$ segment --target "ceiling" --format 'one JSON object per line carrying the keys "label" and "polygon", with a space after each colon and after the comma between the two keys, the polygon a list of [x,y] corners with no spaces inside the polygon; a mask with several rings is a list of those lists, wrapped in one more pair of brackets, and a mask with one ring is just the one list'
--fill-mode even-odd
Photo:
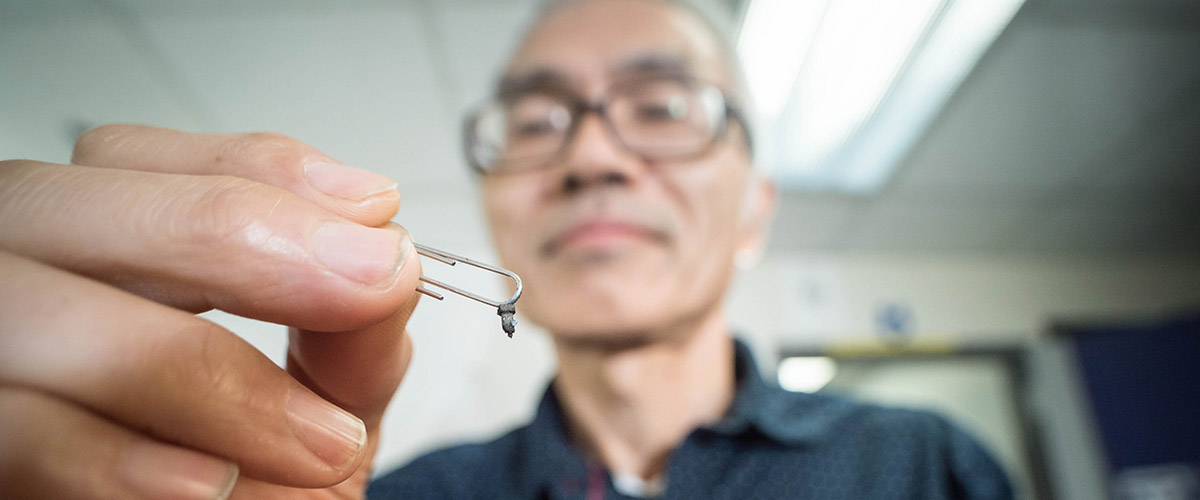
{"label": "ceiling", "polygon": [[[159,2],[150,0],[3,0],[0,11],[0,156],[66,161],[75,135],[91,125],[115,121],[153,124],[195,131],[275,130],[300,138],[344,161],[392,175],[401,183],[405,206],[398,218],[426,243],[461,249],[487,246],[471,181],[458,154],[458,116],[482,97],[537,0],[372,1]],[[784,191],[770,251],[779,253],[840,251],[1025,253],[1043,252],[1200,254],[1200,70],[1200,4],[1190,1],[1029,0],[907,157],[884,189],[868,196]]]}
{"label": "ceiling", "polygon": [[978,65],[882,191],[866,197],[793,193],[785,196],[774,245],[782,249],[921,251],[937,250],[1011,253],[1033,251],[1105,253],[1200,251],[1200,77],[1200,4],[1188,2],[1029,0]]}

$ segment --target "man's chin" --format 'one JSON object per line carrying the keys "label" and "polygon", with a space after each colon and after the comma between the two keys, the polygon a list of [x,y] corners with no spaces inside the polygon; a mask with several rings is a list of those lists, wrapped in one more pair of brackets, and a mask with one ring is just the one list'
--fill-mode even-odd
{"label": "man's chin", "polygon": [[552,331],[551,335],[558,344],[565,347],[580,349],[622,350],[642,347],[659,341],[655,332],[631,330],[625,331],[611,330],[607,331],[593,330],[574,330],[572,331]]}
{"label": "man's chin", "polygon": [[649,318],[637,318],[608,311],[562,311],[552,319],[544,323],[545,327],[557,341],[581,346],[590,345],[598,347],[634,347],[658,341],[664,334],[664,329]]}

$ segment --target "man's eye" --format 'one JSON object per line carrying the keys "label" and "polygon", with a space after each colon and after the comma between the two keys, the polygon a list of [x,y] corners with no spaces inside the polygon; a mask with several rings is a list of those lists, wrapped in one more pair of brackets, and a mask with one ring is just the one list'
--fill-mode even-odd
{"label": "man's eye", "polygon": [[529,137],[549,134],[555,132],[556,128],[547,118],[541,120],[525,121],[517,124],[514,131],[516,136],[523,137]]}
{"label": "man's eye", "polygon": [[685,118],[689,112],[686,100],[679,98],[674,98],[668,100],[657,102],[642,103],[636,109],[636,115],[639,120],[647,122],[655,122],[676,121]]}
{"label": "man's eye", "polygon": [[657,121],[673,119],[674,118],[670,110],[667,106],[655,105],[657,106],[640,106],[638,109],[638,118],[644,121]]}

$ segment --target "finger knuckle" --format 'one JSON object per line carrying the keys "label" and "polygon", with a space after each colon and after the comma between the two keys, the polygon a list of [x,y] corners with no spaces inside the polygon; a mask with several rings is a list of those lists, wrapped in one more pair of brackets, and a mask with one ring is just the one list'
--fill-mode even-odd
{"label": "finger knuckle", "polygon": [[273,132],[253,132],[237,136],[228,146],[228,155],[240,159],[243,164],[270,171],[298,171],[307,157],[313,154],[313,149],[302,142],[286,135]]}
{"label": "finger knuckle", "polygon": [[193,394],[203,394],[209,408],[217,409],[206,418],[224,421],[231,425],[248,422],[271,422],[281,414],[286,391],[283,373],[257,350],[231,332],[215,324],[199,321],[190,334],[192,348],[187,350],[189,354],[169,368],[172,372],[167,378],[179,378],[179,387],[190,386]]}
{"label": "finger knuckle", "polygon": [[183,376],[192,377],[199,382],[198,388],[212,397],[241,406],[253,402],[254,398],[249,397],[249,391],[259,386],[261,381],[246,380],[254,371],[245,369],[246,366],[254,366],[254,360],[242,359],[245,354],[244,349],[235,349],[238,345],[230,332],[217,325],[210,323],[198,326],[194,336],[197,343],[198,356],[191,357],[187,373]]}
{"label": "finger knuckle", "polygon": [[271,233],[269,219],[274,209],[282,200],[282,193],[254,181],[232,176],[207,176],[191,179],[193,193],[189,196],[173,198],[170,202],[183,205],[172,211],[178,214],[168,233],[175,239],[191,244],[196,248],[218,248],[224,245],[240,243]]}
{"label": "finger knuckle", "polygon": [[[187,388],[187,390],[173,393],[169,406],[179,408],[204,408],[197,401],[211,402],[213,408],[240,408],[254,400],[247,394],[256,388],[256,381],[248,380],[254,361],[249,359],[233,333],[214,323],[196,318],[180,326],[180,335],[151,349],[159,353],[158,360],[145,375],[165,387]],[[152,434],[169,436],[177,433],[176,429],[156,427],[163,425],[194,424],[191,418],[230,418],[238,414],[222,415],[209,411],[174,412],[168,417],[147,422]]]}

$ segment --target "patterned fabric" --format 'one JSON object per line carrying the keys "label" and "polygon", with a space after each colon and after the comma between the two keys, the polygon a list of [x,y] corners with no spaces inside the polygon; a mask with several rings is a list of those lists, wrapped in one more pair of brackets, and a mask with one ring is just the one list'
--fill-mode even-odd
{"label": "patterned fabric", "polygon": [[[728,415],[713,426],[695,429],[669,457],[663,500],[720,499],[923,500],[958,499],[987,500],[1011,499],[1013,494],[1004,472],[972,438],[940,417],[926,412],[885,408],[822,394],[790,393],[766,382],[759,374],[747,347],[738,341],[736,349],[737,393]],[[533,422],[488,443],[462,445],[430,453],[373,482],[367,494],[370,500],[489,499],[621,500],[630,498],[617,493],[606,470],[588,462],[581,452],[570,445],[561,408],[552,387],[544,395]]]}

